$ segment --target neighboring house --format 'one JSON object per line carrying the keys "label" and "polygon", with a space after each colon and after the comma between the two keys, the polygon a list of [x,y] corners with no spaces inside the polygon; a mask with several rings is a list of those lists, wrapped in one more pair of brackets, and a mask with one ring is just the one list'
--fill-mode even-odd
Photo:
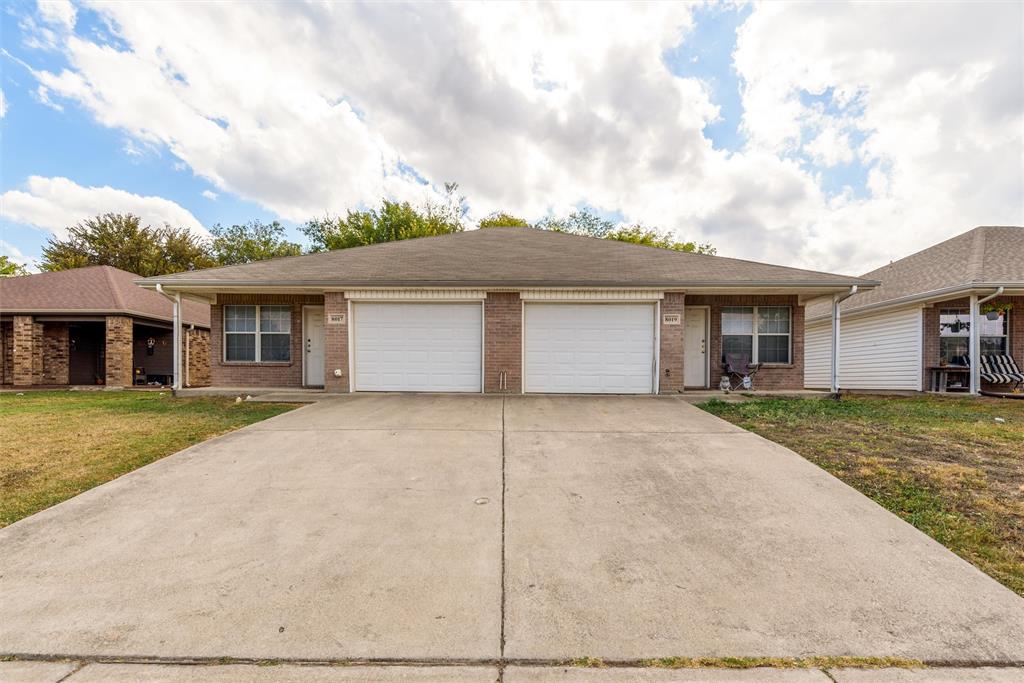
{"label": "neighboring house", "polygon": [[[841,303],[839,383],[842,389],[931,391],[931,369],[958,365],[977,355],[972,352],[972,309],[981,354],[1009,354],[1019,362],[1024,359],[1024,227],[980,227],[863,275],[882,284],[874,290],[855,294]],[[831,301],[823,300],[807,304],[807,329],[806,386],[813,389],[830,387],[831,323]],[[971,372],[948,373],[947,387],[972,390]],[[984,388],[978,376],[974,376],[974,391]]]}
{"label": "neighboring house", "polygon": [[443,391],[456,392],[667,393],[718,385],[723,350],[744,351],[761,364],[754,386],[765,389],[800,389],[803,384],[803,300],[874,284],[863,279],[525,228],[491,228],[164,276],[139,281],[140,285],[211,303],[211,384],[226,387],[325,387],[329,391]]}
{"label": "neighboring house", "polygon": [[[173,303],[166,297],[133,284],[140,276],[107,265],[0,279],[0,377],[3,385],[22,387],[48,385],[105,385],[109,387],[127,387],[137,383],[170,381],[173,371]],[[182,307],[182,321],[185,326],[182,348],[187,383],[198,386],[209,383],[209,305],[190,301]]]}

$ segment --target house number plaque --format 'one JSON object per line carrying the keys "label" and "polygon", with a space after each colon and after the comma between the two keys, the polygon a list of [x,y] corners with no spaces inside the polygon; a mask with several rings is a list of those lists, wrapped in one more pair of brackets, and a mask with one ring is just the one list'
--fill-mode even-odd
{"label": "house number plaque", "polygon": [[328,320],[328,324],[335,325],[345,324],[346,320],[346,313],[334,313],[327,316]]}
{"label": "house number plaque", "polygon": [[663,325],[681,325],[681,315],[676,313],[667,313],[663,315]]}

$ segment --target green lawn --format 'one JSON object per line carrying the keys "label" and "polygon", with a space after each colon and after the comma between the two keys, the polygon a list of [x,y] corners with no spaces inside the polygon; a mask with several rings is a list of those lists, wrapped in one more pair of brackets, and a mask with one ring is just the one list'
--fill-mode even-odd
{"label": "green lawn", "polygon": [[965,398],[852,396],[837,402],[813,398],[756,398],[736,404],[715,399],[701,405],[703,409],[792,449],[876,501],[1024,597],[1024,401]]}
{"label": "green lawn", "polygon": [[290,410],[294,405],[236,402],[230,398],[173,398],[169,392],[135,391],[50,391],[0,394],[0,528],[177,451],[212,437]]}

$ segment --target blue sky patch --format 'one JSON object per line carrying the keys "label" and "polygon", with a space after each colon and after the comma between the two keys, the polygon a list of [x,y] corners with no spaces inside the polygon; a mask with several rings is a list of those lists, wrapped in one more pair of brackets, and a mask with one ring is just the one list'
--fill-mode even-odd
{"label": "blue sky patch", "polygon": [[678,47],[666,52],[663,58],[671,73],[683,77],[700,78],[710,90],[712,102],[720,107],[719,120],[705,126],[704,133],[712,142],[715,149],[739,151],[746,142],[740,128],[743,111],[741,95],[742,81],[733,66],[732,54],[736,47],[737,31],[753,10],[751,5],[703,5],[693,11],[695,26]]}

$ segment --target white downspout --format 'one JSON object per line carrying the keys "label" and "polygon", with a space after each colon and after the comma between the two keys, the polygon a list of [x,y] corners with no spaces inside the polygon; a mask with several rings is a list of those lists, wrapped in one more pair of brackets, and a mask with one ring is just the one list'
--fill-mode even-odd
{"label": "white downspout", "polygon": [[977,395],[980,391],[980,306],[985,303],[1001,295],[1005,288],[1000,286],[991,294],[980,299],[975,295],[970,296],[971,320],[969,342],[970,382],[970,394]]}
{"label": "white downspout", "polygon": [[181,358],[181,294],[176,292],[173,296],[164,291],[161,284],[156,284],[156,291],[172,301],[173,307],[173,333],[172,337],[173,351],[172,389],[175,391],[182,389]]}
{"label": "white downspout", "polygon": [[195,325],[190,325],[184,336],[184,361],[183,365],[184,373],[184,387],[191,387],[190,376],[190,344],[191,334],[188,333],[195,330]]}
{"label": "white downspout", "polygon": [[830,390],[833,397],[838,397],[840,389],[839,384],[840,338],[840,324],[841,320],[840,303],[857,293],[858,289],[858,285],[853,285],[848,293],[841,295],[837,294],[833,296],[832,317],[832,342]]}

